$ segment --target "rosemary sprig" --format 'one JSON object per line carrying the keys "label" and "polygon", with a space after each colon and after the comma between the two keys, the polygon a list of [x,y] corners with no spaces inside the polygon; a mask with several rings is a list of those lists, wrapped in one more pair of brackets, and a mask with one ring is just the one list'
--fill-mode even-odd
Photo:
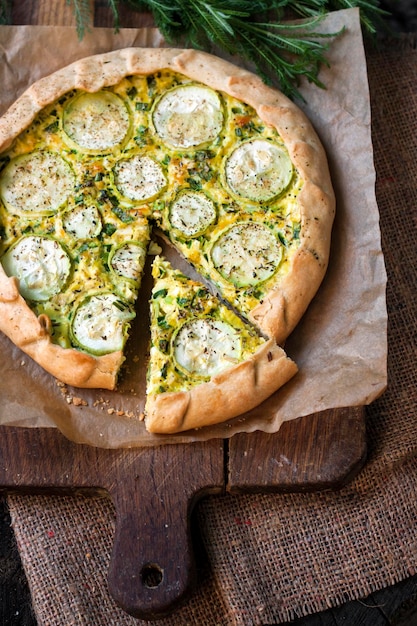
{"label": "rosemary sprig", "polygon": [[80,39],[82,39],[89,28],[91,21],[91,6],[89,0],[66,0],[68,5],[72,5],[76,22],[77,32]]}

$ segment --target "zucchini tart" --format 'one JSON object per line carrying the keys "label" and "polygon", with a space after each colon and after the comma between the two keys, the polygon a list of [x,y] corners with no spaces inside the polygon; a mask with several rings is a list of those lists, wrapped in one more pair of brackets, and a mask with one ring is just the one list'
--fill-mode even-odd
{"label": "zucchini tart", "polygon": [[[156,283],[151,301],[151,346],[148,378],[147,427],[154,432],[175,432],[229,419],[257,405],[287,381],[297,369],[280,347],[296,326],[319,287],[327,268],[335,203],[325,152],[310,122],[296,105],[251,73],[212,55],[192,50],[129,48],[82,59],[34,83],[0,119],[0,330],[55,378],[74,387],[115,389],[143,276],[152,230],[156,229],[201,276],[202,286],[184,277],[161,259],[155,259],[153,272]],[[236,401],[241,371],[249,369],[255,386]],[[164,337],[160,311],[173,299],[176,303],[170,320],[170,337]],[[213,385],[221,394],[223,405],[230,398],[227,410],[212,412],[209,400]],[[194,368],[190,354],[200,351],[211,356]],[[223,343],[224,351],[213,360],[213,342]],[[163,360],[157,346],[170,344]],[[174,417],[173,396],[182,415]]]}

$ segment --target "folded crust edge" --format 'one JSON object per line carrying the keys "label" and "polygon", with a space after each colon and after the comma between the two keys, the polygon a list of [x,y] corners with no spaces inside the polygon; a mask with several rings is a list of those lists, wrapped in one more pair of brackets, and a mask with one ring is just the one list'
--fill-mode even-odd
{"label": "folded crust edge", "polygon": [[145,424],[149,432],[159,434],[171,434],[224,422],[248,411],[257,406],[290,380],[298,371],[297,366],[271,338],[263,344],[250,358],[216,375],[207,382],[202,383],[186,391],[148,395],[145,410]]}

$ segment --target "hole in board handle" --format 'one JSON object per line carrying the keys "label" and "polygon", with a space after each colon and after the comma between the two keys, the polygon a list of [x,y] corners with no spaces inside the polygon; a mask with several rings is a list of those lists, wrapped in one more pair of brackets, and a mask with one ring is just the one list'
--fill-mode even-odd
{"label": "hole in board handle", "polygon": [[149,563],[144,565],[140,572],[142,584],[147,587],[152,589],[158,587],[162,583],[163,579],[163,569],[158,565],[153,563]]}

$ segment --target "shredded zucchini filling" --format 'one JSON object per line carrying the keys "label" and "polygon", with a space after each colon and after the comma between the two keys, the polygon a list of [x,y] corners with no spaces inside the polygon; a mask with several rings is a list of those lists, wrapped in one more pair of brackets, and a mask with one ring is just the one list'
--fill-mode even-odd
{"label": "shredded zucchini filling", "polygon": [[[246,315],[281,278],[299,244],[300,220],[297,198],[303,184],[277,131],[263,122],[249,105],[166,69],[150,75],[131,76],[94,94],[73,90],[41,111],[28,129],[21,133],[8,151],[0,155],[0,258],[7,274],[18,277],[20,292],[37,315],[46,314],[51,318],[52,340],[65,347],[73,346],[94,355],[124,349],[142,276],[152,223],[162,228],[185,259],[217,287],[223,298]],[[170,348],[179,376],[209,377],[224,366],[242,359],[246,349],[241,346],[242,327],[237,332],[226,318],[200,319],[194,308],[204,306],[195,299],[189,305],[197,318],[184,325],[179,300],[172,320],[168,309],[155,318],[159,331],[165,323],[177,331]]]}
{"label": "shredded zucchini filling", "polygon": [[152,271],[154,283],[150,304],[151,316],[151,346],[147,390],[148,394],[156,394],[166,391],[182,391],[209,379],[252,355],[264,341],[258,334],[253,327],[247,324],[208,290],[203,284],[190,279],[158,256],[154,261]]}

